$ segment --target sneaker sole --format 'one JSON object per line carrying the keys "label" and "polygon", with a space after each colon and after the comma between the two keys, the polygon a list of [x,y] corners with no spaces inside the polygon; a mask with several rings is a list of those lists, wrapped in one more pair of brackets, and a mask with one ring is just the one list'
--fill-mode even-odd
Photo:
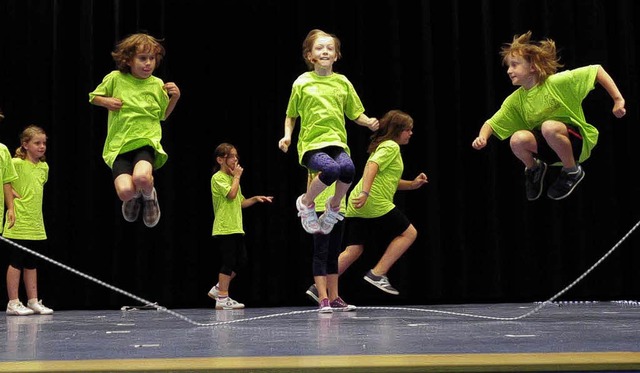
{"label": "sneaker sole", "polygon": [[354,311],[358,308],[357,307],[353,305],[349,305],[346,307],[332,307],[333,310],[339,312],[349,312]]}
{"label": "sneaker sole", "polygon": [[233,310],[242,309],[246,308],[244,306],[240,307],[217,307],[216,305],[215,309],[218,310]]}
{"label": "sneaker sole", "polygon": [[555,200],[561,200],[569,196],[582,180],[584,179],[585,173],[586,172],[582,171],[582,176],[580,177],[569,191],[563,195],[558,197],[554,197],[547,195],[550,199]]}
{"label": "sneaker sole", "polygon": [[396,289],[396,291],[392,291],[380,286],[373,280],[368,277],[369,276],[364,276],[364,280],[365,280],[376,287],[377,288],[389,294],[395,295],[399,295],[399,293]]}
{"label": "sneaker sole", "polygon": [[306,294],[307,296],[317,304],[319,304],[320,300],[319,299],[312,291],[308,290],[307,289]]}

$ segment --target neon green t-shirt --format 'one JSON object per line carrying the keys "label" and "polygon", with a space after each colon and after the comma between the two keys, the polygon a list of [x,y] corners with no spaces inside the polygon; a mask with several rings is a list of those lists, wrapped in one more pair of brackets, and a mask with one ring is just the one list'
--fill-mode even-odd
{"label": "neon green t-shirt", "polygon": [[351,202],[351,196],[358,196],[362,190],[363,178],[360,179],[351,192],[346,214],[347,217],[373,218],[382,216],[392,210],[395,206],[393,199],[403,172],[404,167],[399,144],[392,140],[386,140],[379,144],[375,151],[371,153],[367,161],[376,163],[379,168],[373,182],[366,202],[363,207],[356,209]]}
{"label": "neon green t-shirt", "polygon": [[21,198],[14,198],[14,207],[16,218],[16,222],[12,228],[8,228],[6,221],[3,236],[11,239],[34,240],[43,240],[47,239],[44,223],[42,207],[43,201],[44,185],[48,179],[49,168],[48,163],[41,161],[35,164],[28,160],[24,160],[20,158],[12,158],[12,162],[19,177],[12,182],[12,186]]}
{"label": "neon green t-shirt", "polygon": [[164,166],[168,158],[161,145],[162,131],[161,123],[164,119],[169,102],[169,96],[163,88],[164,84],[162,80],[154,76],[144,79],[139,79],[130,74],[117,71],[113,71],[105,76],[103,80],[89,96],[89,102],[93,102],[95,96],[116,97],[124,102],[120,111],[108,111],[108,128],[102,156],[106,164],[111,168],[116,157],[121,154],[149,145],[155,150],[154,170]]}
{"label": "neon green t-shirt", "polygon": [[[11,155],[8,149],[5,145],[0,143],[0,184],[6,184],[12,182],[18,178],[15,168],[13,164]],[[5,200],[3,191],[0,191],[0,233],[2,233],[4,227],[5,207]]]}
{"label": "neon green t-shirt", "polygon": [[494,135],[503,140],[509,137],[518,130],[531,130],[540,128],[544,120],[556,120],[578,128],[583,138],[583,145],[579,159],[580,163],[589,158],[591,152],[597,142],[599,133],[597,129],[586,121],[581,103],[595,86],[597,71],[601,65],[591,65],[572,70],[568,70],[551,75],[542,83],[526,90],[521,86],[505,99],[501,107],[488,121],[494,131]]}
{"label": "neon green t-shirt", "polygon": [[242,216],[242,202],[246,199],[242,194],[240,185],[235,199],[226,198],[229,192],[233,181],[233,176],[219,170],[211,177],[211,187],[214,215],[214,220],[212,232],[212,236],[221,235],[226,235],[239,233],[244,234]]}
{"label": "neon green t-shirt", "polygon": [[300,165],[305,152],[332,146],[338,146],[348,151],[347,134],[345,126],[345,116],[351,120],[357,119],[364,111],[364,107],[351,82],[343,74],[333,73],[328,76],[321,76],[311,71],[302,74],[294,81],[291,94],[286,111],[286,117],[296,118],[300,117],[301,122],[297,146]]}

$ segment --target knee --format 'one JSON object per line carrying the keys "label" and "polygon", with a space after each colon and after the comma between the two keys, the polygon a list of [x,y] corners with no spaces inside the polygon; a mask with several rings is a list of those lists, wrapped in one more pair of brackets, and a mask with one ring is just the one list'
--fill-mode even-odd
{"label": "knee", "polygon": [[340,167],[335,163],[324,166],[319,176],[320,181],[326,185],[331,185],[337,180],[340,175]]}
{"label": "knee", "polygon": [[410,225],[402,235],[412,243],[416,240],[417,236],[417,231],[413,225]]}
{"label": "knee", "polygon": [[347,163],[349,164],[344,164],[341,166],[340,175],[340,181],[345,183],[349,183],[353,182],[355,175],[355,167],[353,163]]}

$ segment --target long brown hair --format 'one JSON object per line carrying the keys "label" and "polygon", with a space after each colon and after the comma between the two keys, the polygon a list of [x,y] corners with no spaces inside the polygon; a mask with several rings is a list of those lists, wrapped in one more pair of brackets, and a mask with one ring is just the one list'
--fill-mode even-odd
{"label": "long brown hair", "polygon": [[387,112],[379,121],[379,128],[370,137],[371,141],[367,151],[369,153],[373,153],[381,142],[398,138],[402,131],[413,128],[413,118],[408,114],[400,110],[395,109]]}

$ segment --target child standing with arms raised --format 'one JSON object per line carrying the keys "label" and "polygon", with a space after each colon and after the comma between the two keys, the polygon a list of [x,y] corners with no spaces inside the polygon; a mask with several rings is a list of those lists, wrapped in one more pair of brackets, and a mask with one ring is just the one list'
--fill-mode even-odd
{"label": "child standing with arms raised", "polygon": [[243,196],[240,185],[240,179],[243,173],[243,169],[239,164],[239,157],[236,149],[232,144],[222,143],[215,149],[216,163],[211,181],[211,188],[214,216],[212,235],[216,239],[222,259],[222,266],[218,275],[218,283],[212,287],[208,294],[211,298],[216,300],[216,309],[220,310],[237,309],[243,309],[245,305],[234,300],[229,295],[229,286],[231,281],[240,269],[246,265],[247,259],[247,252],[244,240],[242,209],[253,205],[257,203],[272,202],[273,196],[255,196],[247,199]]}
{"label": "child standing with arms raised", "polygon": [[557,69],[562,66],[556,54],[555,41],[548,39],[538,43],[531,41],[531,30],[525,34],[514,36],[513,41],[502,48],[501,55],[512,84],[520,87],[506,98],[497,112],[483,124],[477,137],[472,141],[472,147],[477,150],[484,148],[492,134],[502,140],[510,137],[510,145],[513,153],[525,166],[525,186],[526,196],[529,201],[537,200],[543,192],[547,163],[563,165],[559,176],[548,189],[547,196],[555,200],[566,198],[582,180],[585,174],[580,164],[588,159],[598,140],[598,130],[586,121],[581,105],[583,100],[594,87],[595,81],[601,84],[615,102],[612,110],[614,117],[621,118],[626,114],[625,101],[612,78],[600,65],[592,65],[556,73]]}
{"label": "child standing with arms raised", "polygon": [[[12,161],[18,176],[11,184],[19,198],[14,198],[15,224],[8,215],[4,227],[3,237],[10,239],[15,243],[28,248],[43,255],[47,247],[47,237],[45,229],[42,209],[44,186],[48,179],[49,167],[45,160],[47,137],[43,129],[37,126],[32,125],[25,128],[20,136],[20,144]],[[31,254],[11,244],[10,251],[10,263],[7,270],[7,288],[9,300],[6,311],[7,315],[52,314],[53,310],[43,305],[42,301],[38,298],[37,275],[38,258]],[[28,300],[26,308],[19,300],[19,286],[22,274]]]}
{"label": "child standing with arms raised", "polygon": [[[375,131],[378,127],[378,119],[367,117],[364,113],[364,108],[351,82],[344,75],[333,72],[333,65],[341,56],[340,41],[336,36],[317,29],[310,31],[303,42],[302,56],[310,71],[303,73],[294,81],[286,112],[284,127],[284,136],[279,142],[279,147],[283,152],[287,152],[297,118],[301,117],[301,125],[297,144],[298,158],[301,165],[318,174],[307,186],[306,192],[297,198],[296,205],[303,228],[309,233],[329,234],[336,222],[344,218],[339,214],[340,202],[345,196],[355,176],[355,167],[348,153],[345,123],[345,116],[359,124]],[[335,182],[335,194],[326,200],[325,211],[319,218],[316,214],[314,201],[318,194]]]}
{"label": "child standing with arms raised", "polygon": [[161,145],[162,132],[161,123],[169,117],[180,97],[180,90],[174,82],[165,83],[160,79],[152,75],[165,55],[165,49],[155,37],[140,33],[128,37],[118,43],[112,55],[118,69],[109,73],[89,96],[90,103],[108,108],[108,130],[103,152],[103,159],[112,170],[116,192],[122,203],[122,212],[126,221],[132,222],[137,220],[142,206],[144,224],[148,227],[154,227],[160,220],[160,210],[154,180],[153,171],[163,166],[168,157]]}

